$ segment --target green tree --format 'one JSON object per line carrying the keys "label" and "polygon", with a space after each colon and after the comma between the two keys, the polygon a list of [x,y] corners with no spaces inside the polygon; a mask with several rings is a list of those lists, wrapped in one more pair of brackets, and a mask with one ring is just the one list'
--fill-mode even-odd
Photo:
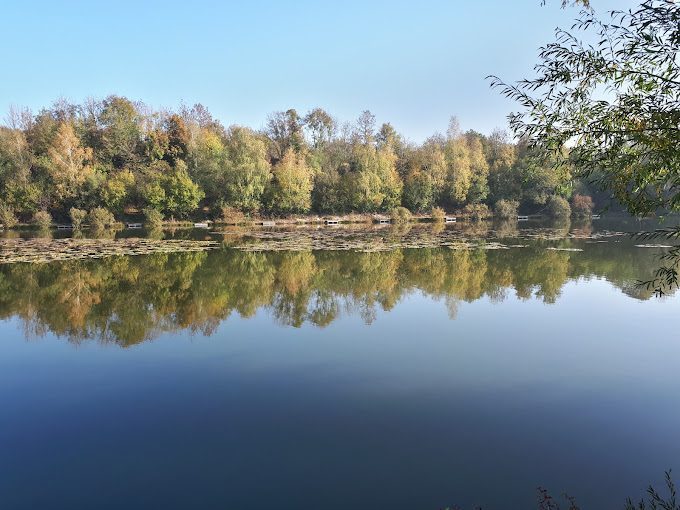
{"label": "green tree", "polygon": [[165,175],[162,183],[165,193],[165,200],[163,210],[172,215],[176,215],[180,217],[185,217],[196,209],[204,194],[197,184],[192,181],[187,171],[186,165],[180,159],[169,174]]}
{"label": "green tree", "polygon": [[437,141],[430,139],[420,147],[407,153],[403,164],[406,170],[406,175],[404,179],[403,201],[408,208],[415,211],[423,211],[431,209],[441,198],[446,180],[448,168],[445,154],[440,145]]}
{"label": "green tree", "polygon": [[545,210],[549,217],[558,219],[563,218],[568,218],[571,214],[571,208],[568,201],[564,198],[556,195],[553,195],[548,198],[546,202],[546,206]]}
{"label": "green tree", "polygon": [[486,159],[489,165],[489,175],[488,179],[489,187],[489,198],[494,203],[501,199],[518,200],[521,198],[521,175],[516,171],[517,155],[517,151],[515,145],[508,142],[507,136],[504,132],[496,130],[486,139],[485,150]]}
{"label": "green tree", "polygon": [[431,209],[435,201],[435,189],[431,177],[425,172],[419,169],[414,169],[409,173],[404,181],[403,194],[403,202],[408,208],[414,211],[422,211]]}
{"label": "green tree", "polygon": [[[555,41],[540,50],[537,76],[514,85],[507,85],[495,77],[491,83],[522,105],[523,111],[510,116],[511,127],[532,145],[555,156],[562,165],[573,163],[580,176],[588,177],[596,172],[600,173],[600,184],[611,191],[632,212],[642,214],[661,208],[680,210],[680,127],[680,68],[677,57],[680,47],[680,4],[672,0],[647,0],[629,11],[614,11],[609,21],[599,20],[593,11],[583,11],[572,32],[557,29]],[[584,34],[592,36],[596,43],[585,43],[582,38]],[[562,151],[568,145],[569,151]]]}
{"label": "green tree", "polygon": [[274,163],[282,159],[289,149],[299,152],[303,150],[305,146],[303,130],[303,121],[295,109],[290,109],[284,112],[276,112],[270,115],[267,123],[266,132],[271,142],[270,146],[272,162]]}
{"label": "green tree", "polygon": [[472,172],[469,147],[465,139],[460,136],[447,139],[444,149],[447,163],[447,173],[443,193],[443,197],[447,202],[458,205],[463,204],[466,200],[472,184]]}
{"label": "green tree", "polygon": [[301,213],[308,212],[311,207],[311,193],[313,185],[313,178],[311,170],[306,163],[304,156],[297,154],[291,146],[284,154],[282,159],[272,168],[273,177],[268,192],[268,209],[280,213]]}
{"label": "green tree", "polygon": [[79,230],[82,226],[83,223],[87,216],[87,211],[73,207],[69,209],[69,214],[74,229]]}
{"label": "green tree", "polygon": [[189,160],[190,166],[190,175],[205,191],[207,200],[212,203],[223,201],[225,192],[224,188],[225,158],[225,142],[222,136],[214,130],[207,128],[199,128],[196,132],[196,136],[192,144]]}
{"label": "green tree", "polygon": [[18,220],[13,209],[8,205],[0,203],[0,223],[3,227],[8,229],[13,228],[18,224]]}
{"label": "green tree", "polygon": [[8,116],[8,126],[0,126],[0,198],[9,206],[19,211],[35,211],[41,205],[48,205],[43,189],[43,183],[36,180],[35,171],[35,156],[31,149],[26,133],[31,124],[31,116],[29,111],[20,111],[12,109]]}
{"label": "green tree", "polygon": [[166,193],[164,183],[166,177],[171,171],[170,166],[165,162],[162,164],[156,164],[144,170],[139,187],[139,192],[141,203],[147,208],[152,208],[161,211],[166,210]]}
{"label": "green tree", "polygon": [[351,209],[364,212],[383,211],[390,211],[401,203],[403,184],[396,170],[396,156],[388,149],[378,149],[370,144],[361,143],[354,147],[349,171],[344,175],[346,193],[349,198],[348,202]]}
{"label": "green tree", "polygon": [[167,148],[164,152],[163,157],[168,160],[170,164],[174,164],[179,160],[186,160],[189,152],[189,148],[191,141],[191,135],[187,126],[182,117],[177,114],[172,114],[164,122],[164,129],[167,136]]}
{"label": "green tree", "polygon": [[360,144],[370,145],[375,142],[375,116],[368,110],[364,110],[357,120],[355,130],[355,136]]}
{"label": "green tree", "polygon": [[333,138],[337,126],[333,117],[324,110],[320,108],[315,108],[308,113],[304,119],[304,126],[309,133],[312,148],[317,149],[324,147]]}
{"label": "green tree", "polygon": [[135,176],[129,169],[124,169],[119,171],[112,171],[107,174],[103,183],[99,190],[101,204],[107,208],[116,212],[122,212],[128,198],[132,192],[135,182]]}
{"label": "green tree", "polygon": [[117,96],[109,96],[101,104],[97,119],[97,131],[93,135],[98,141],[101,146],[100,156],[105,162],[109,162],[116,168],[122,168],[133,165],[138,162],[142,139],[141,123],[143,119],[134,103],[125,98]]}
{"label": "green tree", "polygon": [[220,181],[221,187],[224,191],[224,200],[226,204],[245,211],[256,211],[260,209],[266,188],[272,178],[271,167],[267,157],[267,148],[265,142],[261,139],[250,129],[236,126],[232,126],[228,131],[224,147],[224,156]]}
{"label": "green tree", "polygon": [[489,174],[489,165],[486,158],[482,142],[484,138],[481,134],[471,131],[465,134],[465,137],[468,148],[468,155],[471,175],[470,182],[470,186],[467,196],[467,202],[472,203],[479,203],[486,200],[489,194],[488,176]]}

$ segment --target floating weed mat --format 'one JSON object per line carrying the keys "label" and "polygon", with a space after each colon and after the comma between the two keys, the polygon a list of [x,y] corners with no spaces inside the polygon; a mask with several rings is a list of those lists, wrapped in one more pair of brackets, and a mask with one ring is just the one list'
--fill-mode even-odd
{"label": "floating weed mat", "polygon": [[101,239],[79,239],[68,238],[64,239],[0,239],[0,264],[25,263],[43,263],[81,259],[94,259],[114,256],[143,255],[157,253],[195,252],[217,248],[219,244],[214,241],[172,240],[159,240],[132,238],[115,240]]}
{"label": "floating weed mat", "polygon": [[627,235],[619,232],[600,232],[588,235],[581,233],[576,235],[552,229],[536,229],[529,231],[517,231],[511,236],[504,236],[493,230],[489,229],[484,232],[472,234],[462,230],[415,227],[403,229],[397,228],[385,229],[345,230],[340,229],[268,230],[243,232],[239,238],[224,235],[224,243],[238,250],[254,252],[275,251],[315,251],[320,250],[370,252],[388,251],[398,249],[437,248],[441,247],[457,250],[471,250],[475,249],[494,250],[525,248],[529,246],[520,241],[531,240],[560,241],[566,239],[591,239],[595,240]]}
{"label": "floating weed mat", "polygon": [[398,229],[364,230],[342,230],[321,229],[317,230],[280,230],[249,232],[232,247],[244,251],[308,251],[315,250],[370,252],[388,251],[399,248],[430,248],[454,245],[461,242],[463,236],[456,232],[452,231],[433,232],[432,230],[418,229],[402,230]]}
{"label": "floating weed mat", "polygon": [[448,248],[454,250],[470,250],[474,249],[493,250],[502,250],[514,248],[526,248],[527,245],[518,244],[514,244],[508,245],[497,242],[483,242],[479,243],[469,242],[460,242],[449,245],[448,244]]}
{"label": "floating weed mat", "polygon": [[640,248],[651,248],[668,249],[673,248],[675,247],[671,245],[657,244],[636,244],[635,247]]}
{"label": "floating weed mat", "polygon": [[556,247],[548,247],[547,250],[554,251],[578,252],[580,252],[584,251],[584,250],[580,248],[576,248]]}

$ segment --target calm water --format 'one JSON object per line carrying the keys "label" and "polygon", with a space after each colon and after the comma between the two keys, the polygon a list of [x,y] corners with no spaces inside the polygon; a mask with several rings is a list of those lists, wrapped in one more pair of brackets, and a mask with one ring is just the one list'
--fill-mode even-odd
{"label": "calm water", "polygon": [[505,233],[504,242],[525,247],[494,250],[402,249],[373,253],[319,251],[246,253],[225,247],[212,252],[152,255],[34,265],[0,265],[0,509],[66,508],[375,509],[439,509],[448,505],[535,509],[536,486],[575,495],[584,509],[621,508],[627,495],[639,499],[648,483],[661,483],[664,469],[680,469],[680,339],[675,326],[680,300],[676,295],[659,299],[634,284],[655,269],[661,249],[637,247],[627,236],[587,237],[527,238],[529,231]]}

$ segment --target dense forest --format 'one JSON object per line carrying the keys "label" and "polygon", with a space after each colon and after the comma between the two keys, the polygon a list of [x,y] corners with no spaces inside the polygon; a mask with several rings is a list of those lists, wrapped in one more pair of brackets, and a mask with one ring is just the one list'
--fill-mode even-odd
{"label": "dense forest", "polygon": [[462,132],[453,118],[446,134],[436,134],[419,144],[406,141],[389,122],[378,126],[374,116],[367,110],[353,123],[341,125],[329,114],[318,107],[303,116],[292,110],[270,114],[265,128],[259,131],[235,125],[226,128],[202,106],[182,107],[177,112],[157,111],[122,97],[112,96],[100,101],[90,100],[81,105],[60,101],[38,113],[10,110],[5,126],[0,127],[0,223],[10,226],[18,220],[42,223],[71,217],[80,224],[89,210],[91,219],[104,222],[143,211],[157,218],[224,218],[258,214],[284,215],[314,212],[324,214],[389,212],[402,206],[413,212],[429,213],[435,207],[482,216],[494,209],[500,215],[511,216],[518,211],[570,214],[568,199],[575,210],[590,213],[593,190],[573,179],[568,169],[557,168],[521,143],[515,143],[499,130],[488,136],[472,131]]}

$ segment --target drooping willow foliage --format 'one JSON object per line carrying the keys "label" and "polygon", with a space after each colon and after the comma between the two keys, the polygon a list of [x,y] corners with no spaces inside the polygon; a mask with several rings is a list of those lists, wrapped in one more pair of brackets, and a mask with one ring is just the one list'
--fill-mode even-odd
{"label": "drooping willow foliage", "polygon": [[[591,9],[584,9],[570,30],[557,29],[554,41],[541,48],[534,77],[509,85],[496,77],[491,77],[492,85],[521,106],[522,111],[509,115],[510,125],[514,132],[537,150],[554,156],[558,166],[567,165],[580,177],[591,180],[610,192],[634,214],[644,215],[660,210],[680,212],[680,3],[673,0],[646,0],[633,10],[611,12],[604,21]],[[662,280],[676,285],[678,259],[672,257]]]}

